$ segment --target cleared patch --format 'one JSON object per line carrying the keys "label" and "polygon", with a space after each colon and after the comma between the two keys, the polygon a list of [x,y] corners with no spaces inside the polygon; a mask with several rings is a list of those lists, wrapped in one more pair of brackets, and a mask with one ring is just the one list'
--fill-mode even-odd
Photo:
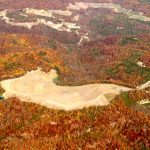
{"label": "cleared patch", "polygon": [[23,77],[12,79],[6,80],[1,82],[1,85],[5,92],[3,95],[5,98],[14,97],[18,97],[21,101],[31,102],[46,106],[46,107],[51,108],[63,109],[66,110],[81,109],[84,107],[95,106],[99,106],[108,105],[111,100],[122,91],[127,91],[132,90],[129,88],[111,84],[94,84],[79,86],[60,86],[56,85],[54,81],[57,77],[57,74],[55,70],[51,70],[49,73],[45,73],[39,69],[37,70],[26,73]]}
{"label": "cleared patch", "polygon": [[142,21],[149,22],[150,20],[150,18],[144,15],[144,13],[140,12],[136,12],[130,9],[127,9],[118,4],[110,3],[88,3],[80,2],[76,2],[75,5],[74,5],[70,3],[68,7],[67,8],[67,9],[72,10],[78,10],[92,8],[105,8],[112,9],[113,11],[117,13],[121,13],[127,15],[130,19],[134,19]]}

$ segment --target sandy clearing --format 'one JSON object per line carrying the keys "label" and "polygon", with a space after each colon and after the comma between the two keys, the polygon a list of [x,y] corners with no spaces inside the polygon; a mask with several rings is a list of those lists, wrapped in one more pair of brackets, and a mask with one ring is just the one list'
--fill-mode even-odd
{"label": "sandy clearing", "polygon": [[140,12],[136,12],[131,10],[132,9],[127,9],[118,4],[110,3],[88,3],[80,2],[76,2],[75,5],[74,5],[70,3],[67,8],[69,10],[78,10],[92,8],[106,8],[111,9],[115,12],[118,13],[122,13],[128,16],[128,18],[142,21],[148,22],[150,21],[150,17],[145,16],[144,13]]}
{"label": "sandy clearing", "polygon": [[8,24],[12,26],[17,26],[24,27],[30,29],[34,26],[40,24],[37,22],[29,22],[21,23],[17,23],[13,22],[16,20],[12,19],[11,20],[8,16],[7,18],[7,10],[4,10],[0,12],[0,18],[6,22]]}
{"label": "sandy clearing", "polygon": [[[0,12],[0,18],[6,22],[6,23],[11,25],[13,26],[17,26],[24,27],[30,29],[34,26],[41,24],[47,25],[48,26],[59,31],[73,32],[70,30],[73,29],[80,29],[80,26],[72,23],[70,22],[65,22],[64,20],[64,23],[56,24],[52,22],[45,22],[47,21],[43,18],[44,19],[38,18],[38,16],[40,16],[54,18],[56,17],[52,14],[57,14],[61,16],[72,16],[72,10],[78,10],[92,8],[106,8],[114,10],[117,13],[122,13],[127,15],[129,19],[134,19],[147,22],[150,22],[150,18],[146,16],[141,12],[135,12],[129,9],[126,9],[121,6],[122,5],[111,3],[92,3],[76,2],[75,5],[74,5],[70,3],[69,4],[65,11],[61,10],[44,10],[29,8],[25,8],[21,14],[22,15],[26,15],[24,16],[28,17],[28,14],[32,14],[37,15],[37,22],[32,22],[16,23],[15,20],[10,19],[7,15],[7,10],[4,10]],[[80,17],[78,13],[73,19],[73,21],[78,21]],[[63,24],[65,23],[70,26],[70,28],[66,27],[66,29]]]}
{"label": "sandy clearing", "polygon": [[42,105],[43,105],[49,108],[54,108],[68,110],[81,109],[84,107],[104,105],[108,105],[111,100],[122,91],[127,91],[132,89],[116,85],[110,84],[94,84],[79,86],[59,86],[54,83],[54,78],[56,78],[57,74],[55,70],[51,70],[49,73],[45,73],[39,69],[38,70],[32,71],[27,73],[23,76],[19,78],[11,79],[0,82],[1,86],[5,89],[6,92],[2,95],[6,98],[12,97],[15,96],[19,98],[19,99],[23,101],[36,103]]}
{"label": "sandy clearing", "polygon": [[138,90],[142,90],[148,88],[150,88],[150,81],[147,82],[137,87]]}
{"label": "sandy clearing", "polygon": [[88,36],[85,35],[81,36],[80,41],[76,44],[81,45],[85,42],[91,41],[90,40],[90,38]]}
{"label": "sandy clearing", "polygon": [[76,5],[74,5],[71,3],[69,3],[69,5],[67,7],[68,10],[80,10],[81,8]]}
{"label": "sandy clearing", "polygon": [[52,15],[55,14],[57,14],[63,16],[71,16],[72,14],[72,12],[68,10],[64,11],[60,10],[45,10],[41,9],[43,10],[30,8],[25,8],[24,11],[24,13],[28,14],[32,14],[42,16],[56,18]]}
{"label": "sandy clearing", "polygon": [[[15,20],[13,20],[8,17],[7,16],[7,10],[5,10],[0,12],[0,16],[2,19],[3,20],[8,24],[12,26],[16,26],[23,27],[30,29],[34,26],[36,26],[40,24],[43,24],[58,31],[61,31],[72,32],[72,28],[74,30],[79,30],[80,28],[80,26],[79,26],[75,23],[68,22],[62,21],[59,23],[54,23],[51,21],[47,21],[44,19],[38,18],[38,16],[36,22],[30,22],[16,23]],[[49,14],[49,18],[51,15],[52,14]]]}
{"label": "sandy clearing", "polygon": [[[32,14],[36,16],[36,21],[32,22],[15,22],[15,19],[12,19],[7,16],[7,10],[4,10],[0,12],[0,18],[6,22],[8,24],[12,26],[24,27],[30,30],[31,29],[35,26],[42,24],[47,26],[58,31],[73,32],[77,34],[80,38],[79,42],[76,44],[81,45],[82,45],[83,41],[88,41],[90,40],[88,36],[81,36],[79,31],[81,28],[79,24],[73,22],[78,22],[80,17],[80,16],[78,13],[74,16],[72,16],[74,10],[78,11],[82,9],[95,8],[105,8],[112,9],[114,12],[119,13],[126,14],[130,19],[134,19],[146,22],[150,22],[150,18],[146,16],[141,12],[135,12],[129,9],[126,9],[121,6],[122,5],[111,3],[89,3],[79,2],[75,2],[75,4],[69,3],[69,4],[66,8],[66,10],[47,10],[39,9],[27,8],[23,9],[23,12],[20,12],[21,17],[22,16],[29,17],[29,14]],[[46,21],[46,19],[44,17],[54,18],[59,20],[61,22],[59,23],[55,23],[51,21]],[[72,17],[71,21],[69,23],[67,20],[67,23],[63,17],[64,16]],[[56,17],[55,14],[62,16],[59,18]],[[42,16],[43,18],[40,17]],[[116,28],[119,29],[121,28]]]}
{"label": "sandy clearing", "polygon": [[150,104],[150,100],[148,99],[144,99],[140,101],[137,103],[141,105],[147,104]]}
{"label": "sandy clearing", "polygon": [[72,21],[76,21],[75,22],[79,21],[80,15],[78,14],[76,15],[72,18]]}
{"label": "sandy clearing", "polygon": [[144,67],[146,67],[143,62],[139,61],[137,63],[138,66],[146,68]]}

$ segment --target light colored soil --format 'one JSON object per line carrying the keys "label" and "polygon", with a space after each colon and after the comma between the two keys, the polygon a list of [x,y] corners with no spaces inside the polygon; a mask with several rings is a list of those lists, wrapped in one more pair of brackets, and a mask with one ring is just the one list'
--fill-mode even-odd
{"label": "light colored soil", "polygon": [[67,110],[80,109],[84,107],[104,105],[108,105],[111,100],[122,91],[127,91],[132,89],[129,88],[111,84],[94,84],[79,86],[59,86],[54,83],[54,78],[56,78],[57,74],[55,70],[51,70],[49,73],[45,73],[39,69],[38,70],[32,71],[27,73],[23,76],[19,78],[11,79],[3,81],[0,83],[2,87],[5,91],[4,96],[6,98],[13,97],[17,97],[21,100],[23,101],[36,103],[42,105],[43,105],[49,108],[54,108]]}
{"label": "light colored soil", "polygon": [[[48,17],[52,18],[56,18],[54,14],[60,15],[62,18],[63,20],[63,16],[72,16],[73,12],[71,11],[75,10],[78,11],[82,9],[95,8],[102,8],[111,9],[115,12],[118,13],[122,13],[128,16],[128,18],[134,19],[142,21],[149,22],[150,20],[150,18],[146,16],[141,12],[136,12],[132,10],[128,9],[125,8],[118,4],[110,3],[92,3],[76,2],[75,5],[74,5],[70,3],[69,4],[65,11],[61,10],[43,10],[30,8],[26,8],[23,10],[23,14],[20,14],[27,17],[30,15],[28,14],[36,15],[37,19],[37,21],[36,22],[32,22],[16,23],[15,20],[10,20],[12,19],[7,16],[7,10],[4,10],[0,12],[0,19],[4,20],[7,24],[14,26],[18,26],[23,27],[30,29],[34,26],[41,24],[43,24],[59,31],[62,31],[71,32],[71,29],[80,29],[80,26],[79,26],[74,23],[70,22],[65,22],[64,20],[64,23],[56,24],[50,21],[47,22],[44,18],[42,19],[38,18],[38,16]],[[74,21],[78,22],[78,16]],[[76,14],[77,16],[80,14]],[[59,20],[58,17],[57,19]],[[66,27],[63,26],[65,25]]]}
{"label": "light colored soil", "polygon": [[0,19],[4,20],[6,23],[12,26],[16,26],[23,27],[30,29],[34,26],[36,26],[42,24],[46,25],[47,26],[56,30],[61,31],[71,32],[72,29],[80,29],[80,26],[79,26],[74,23],[62,21],[59,23],[55,23],[51,21],[46,21],[44,18],[42,19],[38,17],[39,16],[54,18],[56,18],[52,15],[54,14],[58,14],[64,16],[69,16],[73,13],[68,11],[54,10],[50,10],[46,11],[44,10],[39,10],[26,8],[24,12],[26,12],[26,13],[22,15],[27,15],[27,17],[29,13],[30,14],[37,15],[37,18],[36,22],[15,22],[15,20],[12,21],[7,15],[7,10],[1,11],[0,14]]}
{"label": "light colored soil", "polygon": [[138,90],[142,90],[145,89],[150,88],[150,81],[146,82],[146,83],[141,85],[137,87]]}

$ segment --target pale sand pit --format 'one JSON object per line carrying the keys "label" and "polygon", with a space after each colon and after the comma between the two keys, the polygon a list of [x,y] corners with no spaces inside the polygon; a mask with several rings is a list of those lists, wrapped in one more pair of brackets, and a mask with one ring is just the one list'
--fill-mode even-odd
{"label": "pale sand pit", "polygon": [[43,24],[58,31],[61,31],[72,32],[72,28],[74,30],[79,30],[81,27],[75,23],[62,21],[59,19],[57,20],[60,20],[60,23],[55,23],[51,21],[47,21],[43,18],[44,19],[39,18],[39,16],[55,18],[53,15],[54,14],[58,14],[64,16],[69,16],[73,13],[71,12],[67,10],[68,11],[54,10],[47,10],[49,11],[42,10],[38,10],[26,8],[24,11],[25,14],[21,13],[21,15],[27,15],[26,17],[28,17],[28,15],[26,14],[32,14],[37,15],[36,21],[32,22],[15,22],[15,19],[12,19],[7,16],[7,10],[0,11],[0,19],[4,20],[6,23],[12,26],[17,26],[26,28],[30,30],[33,26],[37,26],[38,25]]}
{"label": "pale sand pit", "polygon": [[45,73],[39,69],[38,70],[29,72],[27,73],[23,76],[19,78],[11,79],[3,81],[0,83],[5,92],[3,96],[6,98],[17,96],[16,97],[23,101],[36,103],[42,105],[43,105],[49,108],[54,108],[68,110],[79,109],[85,107],[102,105],[108,105],[111,100],[122,91],[127,91],[132,89],[116,85],[110,84],[94,84],[79,86],[59,86],[54,83],[54,78],[56,78],[57,74],[55,70],[51,70],[49,73]]}

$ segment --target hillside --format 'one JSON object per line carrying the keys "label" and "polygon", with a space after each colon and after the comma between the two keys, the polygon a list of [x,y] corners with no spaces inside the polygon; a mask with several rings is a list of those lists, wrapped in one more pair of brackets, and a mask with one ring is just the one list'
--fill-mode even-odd
{"label": "hillside", "polygon": [[77,0],[34,0],[30,1],[26,0],[0,0],[0,149],[17,150],[43,150],[47,149],[54,150],[113,150],[118,149],[124,150],[129,149],[142,150],[146,150],[150,149],[150,47],[150,2],[146,0],[85,0],[81,1]]}
{"label": "hillside", "polygon": [[149,24],[150,20],[149,5],[139,1],[132,1],[132,3],[128,0],[120,3],[119,1],[112,2],[108,1],[101,1],[97,2],[86,1],[86,0],[82,2],[78,1],[42,1],[44,2],[36,1],[29,2],[27,1],[17,1],[13,0],[9,1],[7,0],[1,2],[0,13],[0,32],[13,33],[30,33],[42,35],[52,37],[58,41],[62,42],[68,45],[72,44],[76,44],[80,45],[86,42],[95,40],[112,35],[134,35],[146,33],[150,33],[150,28]]}

